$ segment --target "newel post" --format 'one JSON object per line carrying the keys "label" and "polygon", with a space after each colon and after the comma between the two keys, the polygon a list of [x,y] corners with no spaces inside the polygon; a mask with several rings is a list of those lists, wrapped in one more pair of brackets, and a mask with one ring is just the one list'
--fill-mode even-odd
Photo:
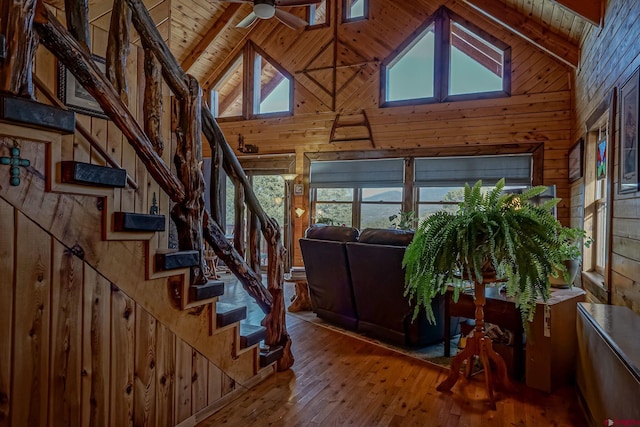
{"label": "newel post", "polygon": [[[180,250],[197,250],[202,252],[203,246],[202,231],[204,207],[204,190],[205,184],[201,169],[202,153],[201,132],[202,134],[201,105],[202,92],[198,82],[193,76],[187,75],[188,95],[183,98],[177,95],[179,107],[177,126],[175,130],[177,143],[174,159],[177,175],[184,186],[186,194],[185,199],[174,206],[170,214],[176,224],[178,232],[178,243]],[[208,283],[205,273],[204,257],[200,257],[200,264],[192,269],[192,285],[200,285]]]}

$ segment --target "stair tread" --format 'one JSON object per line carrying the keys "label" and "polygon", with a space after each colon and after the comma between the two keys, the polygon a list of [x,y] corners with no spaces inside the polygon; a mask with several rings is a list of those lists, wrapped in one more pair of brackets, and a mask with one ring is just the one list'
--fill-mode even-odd
{"label": "stair tread", "polygon": [[190,301],[200,301],[208,299],[219,296],[224,294],[224,282],[217,280],[209,280],[206,284],[200,285],[190,285]]}
{"label": "stair tread", "polygon": [[196,250],[192,250],[190,251],[177,251],[161,253],[155,253],[155,265],[156,271],[162,271],[185,268],[199,265],[200,253]]}
{"label": "stair tread", "polygon": [[242,305],[236,305],[228,303],[216,302],[216,326],[219,328],[238,322],[245,319],[247,315],[247,307]]}
{"label": "stair tread", "polygon": [[127,174],[125,169],[120,169],[87,163],[72,161],[62,161],[60,164],[60,179],[62,183],[82,185],[87,185],[103,187],[123,188],[126,186]]}
{"label": "stair tread", "polygon": [[284,346],[275,346],[264,349],[262,347],[260,350],[259,362],[260,366],[263,368],[275,362],[281,358],[284,354]]}
{"label": "stair tread", "polygon": [[31,128],[43,129],[62,134],[72,134],[75,132],[76,120],[75,113],[71,111],[25,98],[15,96],[8,94],[0,94],[0,120]]}
{"label": "stair tread", "polygon": [[243,349],[257,344],[265,338],[266,334],[266,328],[262,326],[258,325],[254,325],[245,323],[240,323],[240,347]]}
{"label": "stair tread", "polygon": [[165,231],[165,215],[155,215],[127,212],[113,212],[114,220],[114,231]]}

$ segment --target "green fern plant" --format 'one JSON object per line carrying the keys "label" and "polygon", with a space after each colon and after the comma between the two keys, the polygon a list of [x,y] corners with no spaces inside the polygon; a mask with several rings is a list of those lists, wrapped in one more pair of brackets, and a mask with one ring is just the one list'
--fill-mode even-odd
{"label": "green fern plant", "polygon": [[498,280],[505,281],[507,295],[514,298],[524,320],[533,320],[537,298],[541,297],[546,301],[550,292],[548,276],[559,262],[560,242],[557,231],[562,228],[551,212],[551,208],[558,203],[559,199],[550,200],[541,205],[530,204],[530,199],[542,193],[546,188],[542,186],[530,188],[521,194],[503,194],[504,182],[502,178],[493,189],[483,194],[481,180],[472,187],[465,185],[464,198],[456,213],[438,212],[430,216],[420,223],[412,242],[407,248],[403,261],[406,276],[404,293],[416,301],[416,315],[420,307],[424,307],[430,320],[435,322],[431,306],[432,299],[446,292],[448,286],[453,286],[455,301],[466,282],[465,278],[481,281],[488,270],[495,271]]}

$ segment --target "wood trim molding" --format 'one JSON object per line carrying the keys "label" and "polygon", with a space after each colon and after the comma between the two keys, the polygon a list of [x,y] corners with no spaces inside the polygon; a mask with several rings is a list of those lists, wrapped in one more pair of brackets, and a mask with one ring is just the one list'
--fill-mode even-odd
{"label": "wood trim molding", "polygon": [[496,0],[462,0],[469,6],[482,14],[513,32],[530,43],[536,46],[553,57],[557,60],[573,68],[577,68],[579,60],[580,54],[578,45],[572,43],[556,33],[551,31],[540,24],[528,18],[517,10],[513,8],[505,6],[505,4]]}
{"label": "wood trim molding", "polygon": [[602,0],[551,0],[576,15],[588,21],[594,25],[599,26],[601,25],[604,11]]}
{"label": "wood trim molding", "polygon": [[398,158],[417,157],[437,157],[460,156],[489,155],[533,153],[535,157],[536,150],[543,146],[544,142],[532,142],[530,143],[519,143],[499,145],[455,146],[426,147],[406,149],[382,149],[362,151],[310,152],[304,153],[306,159],[310,161],[374,159],[380,159],[394,157]]}

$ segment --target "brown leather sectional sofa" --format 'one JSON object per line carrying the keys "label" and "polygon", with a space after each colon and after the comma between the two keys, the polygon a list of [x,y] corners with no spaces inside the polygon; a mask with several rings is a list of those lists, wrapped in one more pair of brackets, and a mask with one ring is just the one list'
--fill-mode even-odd
{"label": "brown leather sectional sofa", "polygon": [[361,234],[356,228],[317,225],[308,229],[305,237],[300,240],[313,311],[321,318],[337,325],[389,342],[406,346],[425,346],[444,340],[444,297],[434,301],[433,308],[437,321],[434,326],[427,321],[424,310],[420,310],[417,318],[413,320],[414,307],[404,295],[404,271],[401,266],[406,246],[411,242],[414,233],[401,230],[379,229],[364,229]]}

